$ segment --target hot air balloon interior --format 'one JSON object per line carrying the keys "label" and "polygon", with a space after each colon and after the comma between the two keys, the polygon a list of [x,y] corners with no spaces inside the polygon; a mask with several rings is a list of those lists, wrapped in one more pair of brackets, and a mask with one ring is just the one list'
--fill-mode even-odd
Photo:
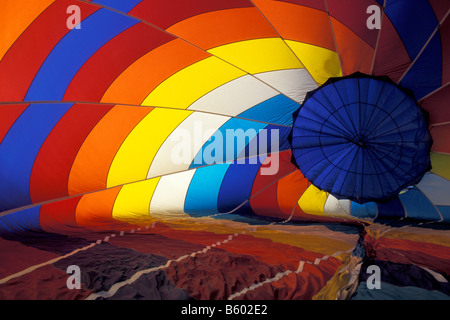
{"label": "hot air balloon interior", "polygon": [[377,300],[450,300],[450,0],[34,0],[30,1],[2,0],[0,14],[0,300]]}

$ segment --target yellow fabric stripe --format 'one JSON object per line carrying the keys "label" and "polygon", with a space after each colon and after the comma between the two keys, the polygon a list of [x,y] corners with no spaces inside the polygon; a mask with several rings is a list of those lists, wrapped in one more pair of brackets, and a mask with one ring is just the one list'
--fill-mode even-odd
{"label": "yellow fabric stripe", "polygon": [[152,179],[124,185],[121,189],[116,199],[112,212],[112,217],[117,220],[120,220],[125,222],[138,224],[149,220],[152,218],[149,214],[150,203],[155,189],[158,183],[160,178],[158,177]]}
{"label": "yellow fabric stripe", "polygon": [[208,57],[181,70],[164,81],[149,94],[145,99],[142,104],[148,106],[161,106],[185,109],[198,99],[207,93],[228,82],[244,75],[244,72],[215,57]]}
{"label": "yellow fabric stripe", "polygon": [[288,45],[304,65],[316,82],[320,85],[324,83],[329,77],[338,77],[342,76],[339,58],[336,52],[317,46],[299,42],[290,40],[285,40]]}
{"label": "yellow fabric stripe", "polygon": [[319,215],[324,215],[324,206],[328,196],[328,193],[319,189],[313,185],[310,185],[306,191],[303,194],[299,200],[298,203],[300,207],[304,212],[308,214]]}
{"label": "yellow fabric stripe", "polygon": [[[312,227],[308,226],[294,227],[286,225],[269,225],[267,226],[258,226],[255,230],[250,233],[253,237],[272,240],[273,242],[280,243],[301,248],[307,250],[331,255],[337,251],[345,251],[351,249],[356,245],[358,238],[358,234],[344,234],[340,232],[331,231],[325,227],[321,226],[316,226]],[[227,234],[240,233],[244,231],[248,232],[251,227],[247,223],[223,219],[204,217],[187,217],[183,219],[170,219],[168,214],[166,219],[157,219],[170,228],[199,232],[203,231],[210,232],[217,234]]]}
{"label": "yellow fabric stripe", "polygon": [[450,155],[435,153],[431,153],[431,161],[432,167],[431,172],[435,173],[436,174],[449,180],[450,180]]}
{"label": "yellow fabric stripe", "polygon": [[412,226],[404,226],[400,229],[401,228],[392,227],[375,223],[371,225],[366,227],[365,230],[367,234],[377,239],[383,238],[394,239],[401,239],[424,243],[430,243],[450,247],[450,236],[446,230],[432,229],[425,228]]}
{"label": "yellow fabric stripe", "polygon": [[[346,253],[342,253],[336,257],[338,259],[342,261],[342,264],[332,277],[320,291],[313,296],[311,300],[348,300],[352,291],[348,290],[349,282],[352,278],[352,273],[356,271],[356,269],[361,262],[362,258],[354,256],[348,252]],[[351,284],[354,284],[355,279]],[[356,283],[357,285],[357,278]]]}
{"label": "yellow fabric stripe", "polygon": [[283,40],[279,38],[265,38],[263,39],[248,40],[229,44],[208,50],[208,52],[234,65],[251,74],[277,70],[300,68],[304,68],[298,59],[292,52]]}
{"label": "yellow fabric stripe", "polygon": [[192,113],[191,111],[168,109],[154,109],[134,128],[122,144],[113,160],[107,179],[107,187],[116,186],[126,183],[138,181],[146,179],[149,168],[158,150],[165,140],[180,123]]}

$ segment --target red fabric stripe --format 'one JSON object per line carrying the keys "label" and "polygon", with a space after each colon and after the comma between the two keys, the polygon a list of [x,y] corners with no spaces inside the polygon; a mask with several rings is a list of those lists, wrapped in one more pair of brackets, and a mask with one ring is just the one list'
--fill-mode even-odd
{"label": "red fabric stripe", "polygon": [[367,28],[366,22],[370,15],[365,12],[370,5],[376,5],[381,8],[377,2],[373,0],[361,0],[357,1],[351,0],[327,0],[328,8],[331,16],[343,23],[363,40],[373,48],[375,48],[379,31],[376,29],[370,30],[372,29]]}
{"label": "red fabric stripe", "polygon": [[81,197],[81,196],[73,198],[42,205],[40,211],[39,221],[41,226],[44,231],[53,233],[64,234],[69,234],[78,230],[75,216],[76,208]]}
{"label": "red fabric stripe", "polygon": [[276,174],[267,174],[263,175],[261,170],[262,170],[268,167],[267,162],[270,165],[275,165],[274,160],[272,157],[272,163],[270,163],[266,160],[262,165],[254,181],[252,189],[251,196],[253,196],[267,186],[273,182],[282,178],[288,174],[296,170],[298,170],[291,161],[291,157],[292,155],[291,150],[287,150],[279,153],[279,169]]}
{"label": "red fabric stripe", "polygon": [[97,51],[84,65],[80,71],[76,74],[68,88],[63,99],[67,101],[100,101],[105,92],[113,81],[130,65],[146,53],[161,45],[174,39],[175,38],[157,29],[151,27],[143,23],[139,23],[126,30],[114,38]]}
{"label": "red fabric stripe", "polygon": [[448,101],[450,101],[450,84],[448,86],[438,91],[431,95],[427,98],[421,103],[421,107],[429,112],[429,124],[437,124],[446,122],[450,122],[450,109],[448,106]]}
{"label": "red fabric stripe", "polygon": [[211,11],[228,9],[233,8],[248,7],[252,7],[251,2],[246,0],[229,0],[225,1],[221,0],[196,0],[195,2],[183,0],[168,0],[164,1],[144,0],[129,12],[129,15],[138,17],[142,19],[150,22],[164,29],[165,29],[178,22],[190,17]]}
{"label": "red fabric stripe", "polygon": [[291,273],[282,277],[278,280],[267,283],[253,290],[249,290],[243,295],[238,297],[238,299],[249,300],[311,300],[326,284],[333,276],[340,264],[339,262],[331,261],[322,261],[319,265],[305,264],[302,272],[298,273]]}
{"label": "red fabric stripe", "polygon": [[382,23],[382,31],[380,34],[379,42],[375,56],[375,61],[373,69],[373,75],[387,75],[396,83],[409,66],[411,61],[402,41],[387,15],[384,15]]}
{"label": "red fabric stripe", "polygon": [[[240,234],[237,236],[233,236],[232,240],[225,243],[222,243],[229,236],[226,234],[218,234],[206,231],[197,231],[178,229],[173,229],[158,222],[151,230],[152,233],[162,235],[168,238],[182,240],[192,244],[200,244],[207,246],[220,241],[221,243],[217,248],[239,254],[246,254],[254,256],[257,259],[270,265],[275,265],[283,266],[283,269],[297,270],[300,260],[314,262],[316,258],[322,258],[324,254],[310,251],[305,249],[287,244],[276,242],[270,239],[253,236],[249,234]],[[338,262],[335,258],[329,257],[327,261]],[[184,254],[189,254],[189,251]]]}
{"label": "red fabric stripe", "polygon": [[450,2],[446,1],[438,0],[429,0],[430,4],[433,9],[436,16],[439,22],[445,17],[445,15],[450,8]]}
{"label": "red fabric stripe", "polygon": [[82,300],[88,297],[93,292],[89,290],[82,284],[81,289],[68,289],[66,284],[70,274],[58,269],[51,265],[47,265],[14,280],[13,285],[10,282],[0,285],[0,300]]}
{"label": "red fabric stripe", "polygon": [[[0,278],[4,278],[28,268],[30,266],[43,263],[49,260],[57,258],[57,254],[32,247],[15,240],[7,240],[1,237],[0,238],[0,258]],[[5,284],[8,285],[9,281]]]}
{"label": "red fabric stripe", "polygon": [[[54,47],[70,30],[66,26],[66,21],[69,16],[66,12],[68,6],[73,4],[73,1],[55,1],[35,20],[13,45],[0,62],[0,97],[0,101],[20,101],[24,99],[29,87],[40,67]],[[84,19],[99,8],[81,2],[76,4],[81,8],[81,18]]]}
{"label": "red fabric stripe", "polygon": [[445,153],[450,154],[450,124],[444,124],[446,125],[442,125],[431,127],[430,132],[432,136],[433,140],[433,144],[431,150],[432,152]]}
{"label": "red fabric stripe", "polygon": [[448,247],[440,245],[403,239],[394,239],[384,238],[376,239],[369,235],[366,235],[365,240],[365,244],[367,255],[376,259],[398,263],[410,264],[412,263],[427,267],[436,271],[450,274],[450,251]]}
{"label": "red fabric stripe", "polygon": [[447,40],[450,39],[450,18],[447,18],[443,24],[440,28],[439,33],[440,31],[442,50],[442,84],[444,85],[450,82],[450,41]]}
{"label": "red fabric stripe", "polygon": [[17,119],[28,106],[30,104],[15,104],[13,105],[1,105],[0,108],[0,143],[11,127]]}
{"label": "red fabric stripe", "polygon": [[278,189],[278,183],[274,183],[266,189],[252,198],[250,201],[251,208],[257,215],[273,217],[288,218],[280,209],[278,205],[277,191]]}
{"label": "red fabric stripe", "polygon": [[251,193],[250,205],[256,214],[266,216],[275,216],[283,218],[287,218],[285,214],[280,209],[278,203],[278,198],[277,193],[278,185],[277,181],[294,171],[298,169],[291,162],[292,151],[288,150],[279,153],[279,171],[275,174],[263,175],[261,170],[266,166],[264,162],[254,181]]}
{"label": "red fabric stripe", "polygon": [[56,198],[63,197],[68,195],[68,179],[72,164],[80,147],[87,136],[92,129],[97,123],[112,107],[111,105],[97,105],[75,104],[62,118],[54,128],[47,138],[40,150],[34,164],[30,181],[30,190],[31,198],[34,203]]}

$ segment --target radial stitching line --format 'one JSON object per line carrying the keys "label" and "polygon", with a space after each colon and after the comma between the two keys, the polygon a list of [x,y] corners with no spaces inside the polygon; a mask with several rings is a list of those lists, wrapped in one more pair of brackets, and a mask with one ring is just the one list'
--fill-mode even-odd
{"label": "radial stitching line", "polygon": [[[260,123],[277,126],[284,127],[292,127],[292,125],[281,124],[279,123],[271,122],[248,118],[240,117],[239,115],[235,116],[229,114],[225,114],[221,113],[208,111],[204,110],[190,109],[182,109],[174,107],[162,106],[151,106],[153,105],[146,106],[131,104],[122,103],[106,102],[75,101],[18,101],[12,101],[4,102],[0,101],[0,105],[23,104],[58,104],[65,103],[99,105],[113,105],[113,107],[119,106],[147,108],[162,109],[166,109],[207,114],[232,118]],[[251,108],[244,110],[246,111],[251,109]],[[265,102],[271,98],[263,101]],[[296,104],[300,105],[297,101]]]}
{"label": "radial stitching line", "polygon": [[340,68],[342,75],[346,75],[344,73],[342,61],[341,54],[339,51],[338,44],[337,46],[337,41],[333,24],[331,18],[332,18],[329,11],[327,0],[324,0],[325,8],[328,18],[329,21],[330,31],[334,41],[334,45],[336,50],[335,53],[336,51],[339,60]]}
{"label": "radial stitching line", "polygon": [[[107,298],[111,297],[115,295],[119,289],[134,282],[139,279],[142,275],[157,271],[166,269],[173,263],[181,262],[186,259],[195,257],[198,254],[206,253],[213,248],[217,247],[232,240],[241,234],[247,233],[247,229],[241,232],[228,235],[228,237],[221,241],[212,244],[205,247],[201,250],[192,252],[192,253],[181,256],[176,259],[167,260],[166,264],[155,267],[153,267],[143,270],[141,270],[132,275],[129,279],[119,282],[115,283],[108,291],[103,291],[91,294],[84,300],[94,300],[98,298]],[[254,227],[249,230],[251,231],[255,231],[257,227]],[[134,232],[134,228],[132,231]]]}
{"label": "radial stitching line", "polygon": [[[323,257],[314,259],[314,262],[309,261],[301,260],[296,271],[289,270],[283,271],[285,272],[280,272],[273,277],[252,285],[244,289],[229,296],[227,300],[232,300],[237,297],[247,293],[248,291],[252,291],[268,283],[275,282],[288,275],[292,273],[298,274],[302,272],[304,268],[305,263],[313,265],[319,265],[321,261],[327,260],[330,256],[325,254]],[[352,251],[352,249],[345,251],[339,251],[331,255],[332,258],[342,253],[346,253]]]}
{"label": "radial stitching line", "polygon": [[[122,287],[130,284],[134,282],[142,276],[142,275],[153,272],[166,269],[173,263],[179,262],[189,257],[193,258],[198,254],[206,253],[213,248],[219,246],[232,240],[241,234],[245,234],[249,231],[252,232],[256,232],[258,226],[249,227],[248,229],[238,233],[234,233],[233,235],[229,235],[226,239],[217,242],[203,248],[203,250],[196,251],[179,257],[176,259],[167,260],[166,264],[155,267],[153,267],[143,270],[137,272],[127,280],[120,282],[116,283],[107,291],[103,291],[96,293],[94,293],[87,297],[86,300],[94,300],[100,297],[105,298],[111,297],[116,294],[118,290]],[[289,218],[279,223],[284,223],[289,221],[291,218],[290,216]],[[213,217],[221,214],[214,214],[210,216],[204,216],[207,217]],[[320,259],[325,260],[329,257],[325,256]],[[315,264],[321,263],[316,259]],[[132,229],[130,233],[134,233],[135,229]],[[97,240],[97,244],[101,243],[101,240]],[[270,225],[276,224],[276,222],[272,222]],[[109,239],[108,235],[104,240],[105,242],[107,238]],[[121,231],[120,235],[123,235],[123,231]],[[333,256],[338,254],[336,252]],[[155,223],[151,226],[154,227]],[[148,229],[149,225],[145,228]],[[140,231],[140,228],[136,229]],[[228,213],[221,213],[226,214]]]}
{"label": "radial stitching line", "polygon": [[[116,186],[106,187],[103,189],[95,190],[78,194],[75,194],[55,199],[52,199],[45,201],[37,203],[33,203],[28,205],[0,212],[0,217],[27,209],[63,200],[72,199],[76,197],[108,190],[114,189],[114,188],[141,182],[145,181],[150,179],[146,179],[124,183]],[[213,164],[196,167],[195,169],[183,170],[178,171],[164,174],[152,177],[151,179],[166,176],[191,170],[196,170],[200,168],[212,166],[217,165],[226,164],[230,162],[238,161],[239,160],[249,159],[252,157],[243,157],[245,158],[234,159],[234,160],[217,163],[213,163]],[[257,157],[276,153],[278,154],[289,151],[289,149],[285,149],[287,150],[283,150],[271,153],[263,154],[255,156]]]}
{"label": "radial stitching line", "polygon": [[[241,234],[246,234],[248,230],[244,230],[244,231],[230,235],[223,241],[219,241],[203,248],[204,249],[184,255],[176,259],[172,259],[167,261],[165,265],[161,265],[157,267],[152,267],[148,269],[139,271],[132,276],[127,280],[120,282],[114,284],[107,292],[103,291],[98,293],[94,293],[87,297],[86,300],[94,300],[99,297],[107,298],[112,296],[122,287],[128,285],[132,283],[138,279],[144,274],[150,273],[156,271],[163,270],[169,267],[172,262],[179,262],[189,257],[193,258],[198,254],[206,253],[212,248],[216,247],[233,240],[233,237],[236,237]],[[258,226],[254,226],[249,228],[249,232],[256,232]],[[229,213],[213,214],[205,217],[214,217],[223,214],[227,214]],[[290,217],[279,223],[285,223],[289,221],[292,216],[292,212]],[[103,241],[108,241],[110,237],[107,235]],[[96,244],[100,244],[102,240],[97,240]],[[124,232],[122,230],[119,236],[123,236]],[[326,260],[329,256],[324,256],[322,259]],[[129,232],[134,233],[136,229],[133,229]],[[154,222],[151,227],[153,228],[156,224]],[[276,222],[272,222],[270,225],[276,224]],[[148,229],[149,225],[144,228]],[[138,232],[141,228],[137,228]],[[111,237],[115,237],[114,233]]]}
{"label": "radial stitching line", "polygon": [[[81,251],[84,251],[102,243],[102,241],[108,242],[110,238],[114,238],[117,234],[114,233],[106,237],[102,240],[99,239],[89,245],[82,248],[77,249],[63,256],[58,257],[39,264],[34,265],[29,267],[28,268],[14,274],[6,277],[0,280],[0,284],[3,284],[12,279],[25,275],[34,271],[44,266],[49,265],[73,255]],[[136,229],[131,229],[129,233],[133,233],[137,230],[141,230],[141,227]],[[119,236],[125,236],[125,231],[120,231]],[[154,228],[155,224],[154,222],[150,227]],[[150,226],[149,225],[144,228],[149,230]]]}
{"label": "radial stitching line", "polygon": [[426,49],[427,48],[429,43],[433,40],[433,38],[436,34],[441,28],[441,27],[447,18],[450,14],[450,9],[449,9],[442,20],[443,21],[438,21],[437,25],[423,46],[417,55],[404,72],[397,82],[398,83],[400,83],[412,68],[419,59],[422,54]]}
{"label": "radial stitching line", "polygon": [[265,85],[269,87],[278,92],[287,98],[297,103],[294,99],[288,96],[284,93],[252,74],[239,67],[224,59],[215,55],[200,47],[191,42],[172,33],[148,21],[121,11],[115,9],[102,4],[96,3],[92,3],[86,0],[77,0],[79,1],[87,3],[98,6],[117,13],[131,18],[139,21],[147,25],[160,31],[170,35],[208,54],[241,71],[248,75],[249,75],[256,79]]}
{"label": "radial stitching line", "polygon": [[[219,246],[232,240],[241,234],[246,234],[248,231],[253,232],[257,232],[257,226],[253,226],[239,233],[235,233],[222,240],[205,247],[201,250],[184,255],[178,258],[167,261],[166,264],[140,271],[134,274],[130,279],[114,284],[107,292],[103,291],[98,293],[94,293],[87,297],[86,300],[94,300],[99,297],[111,297],[122,287],[132,283],[138,279],[141,275],[168,268],[172,262],[179,262],[187,258],[196,256],[197,254],[206,253],[212,248]],[[0,279],[0,284],[5,283],[11,279],[19,277],[32,272],[39,268],[53,263],[73,255],[81,251],[87,250],[105,241],[106,242],[117,235],[113,233],[102,240],[98,239],[95,243],[92,243],[88,246],[75,250],[68,254],[28,268],[22,271],[2,279]],[[284,276],[293,272],[288,270],[277,275],[269,281],[270,282],[278,280]],[[314,263],[306,261],[306,263],[318,265],[320,261],[328,259],[329,255],[325,255],[321,258],[316,258]],[[273,222],[268,225],[280,224],[288,222],[292,218],[292,213],[291,216],[283,221],[279,222]],[[302,272],[305,261],[300,261],[299,266],[296,273]],[[130,229],[131,234],[141,230],[141,227]],[[145,226],[145,229],[154,228],[157,222],[154,222],[151,226],[149,225]],[[252,285],[253,289],[243,289],[246,290],[253,290],[261,285],[254,284],[256,285]],[[125,231],[120,231],[118,236],[125,236]],[[333,257],[343,252],[339,251],[332,255]],[[234,296],[242,294],[243,293],[235,293]],[[216,215],[206,216],[208,217],[218,216]],[[233,295],[228,298],[231,300]],[[346,252],[353,250],[353,249],[345,251]]]}
{"label": "radial stitching line", "polygon": [[385,14],[386,0],[384,0],[382,8],[382,12],[380,20],[380,30],[378,31],[376,44],[375,47],[372,61],[371,65],[370,74],[374,75],[373,74],[373,72],[375,64],[376,58],[379,48],[379,41],[380,41],[383,24],[383,22]]}
{"label": "radial stitching line", "polygon": [[291,52],[305,69],[308,73],[311,78],[316,84],[317,85],[319,85],[312,75],[311,73],[305,65],[301,60],[300,58],[293,50],[282,36],[278,30],[272,23],[270,20],[254,2],[253,0],[249,0],[252,4],[258,11],[260,14],[277,34],[281,40],[282,40],[285,45]]}

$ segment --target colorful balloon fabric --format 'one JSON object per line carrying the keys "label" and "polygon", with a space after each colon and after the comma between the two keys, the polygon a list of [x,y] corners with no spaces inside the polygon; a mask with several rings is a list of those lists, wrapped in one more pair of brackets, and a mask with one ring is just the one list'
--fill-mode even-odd
{"label": "colorful balloon fabric", "polygon": [[[450,77],[450,2],[446,0],[85,0],[4,0],[0,12],[0,299],[63,299],[271,300],[450,299]],[[80,279],[71,277],[78,269]]]}

